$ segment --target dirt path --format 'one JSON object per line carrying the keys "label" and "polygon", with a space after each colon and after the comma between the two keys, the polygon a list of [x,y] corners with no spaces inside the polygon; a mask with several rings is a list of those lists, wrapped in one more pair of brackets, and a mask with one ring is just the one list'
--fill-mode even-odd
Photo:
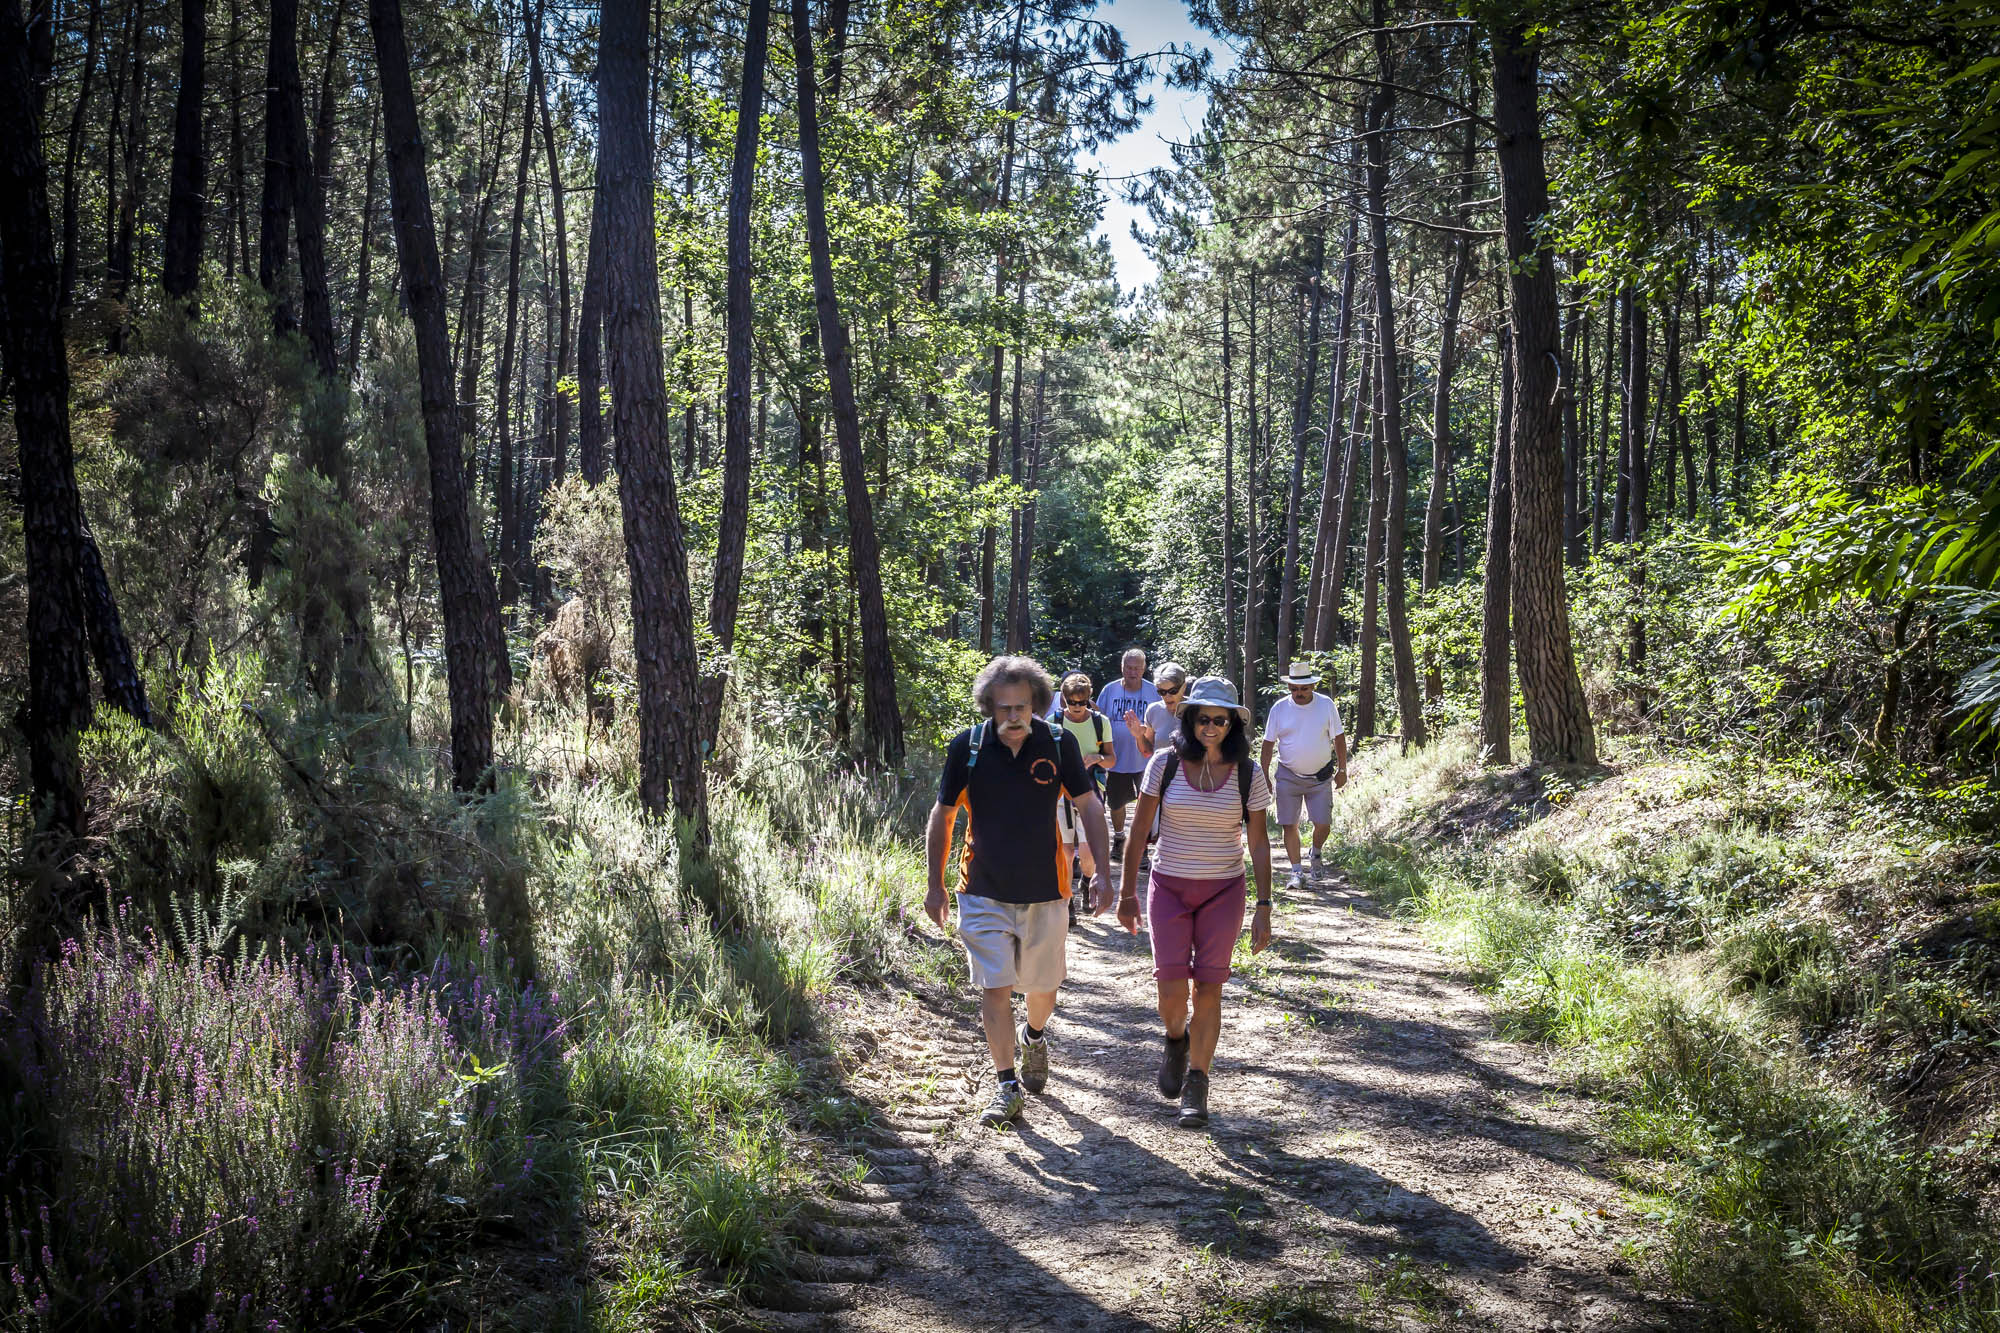
{"label": "dirt path", "polygon": [[1620,1245],[1642,1236],[1592,1139],[1591,1107],[1562,1091],[1535,1050],[1490,1039],[1487,1005],[1418,939],[1330,873],[1302,893],[1283,893],[1274,948],[1229,987],[1207,1132],[1182,1131],[1152,1085],[1160,1047],[1147,948],[1105,919],[1071,933],[1069,980],[1053,1027],[1053,1076],[1011,1133],[983,1129],[975,1118],[990,1089],[969,1000],[956,1015],[926,1015],[914,1006],[884,1030],[854,1084],[884,1109],[871,1175],[849,1195],[900,1220],[874,1279],[847,1288],[823,1326],[859,1330],[959,1330],[1454,1326],[1505,1329],[1665,1328],[1699,1321],[1636,1290]]}

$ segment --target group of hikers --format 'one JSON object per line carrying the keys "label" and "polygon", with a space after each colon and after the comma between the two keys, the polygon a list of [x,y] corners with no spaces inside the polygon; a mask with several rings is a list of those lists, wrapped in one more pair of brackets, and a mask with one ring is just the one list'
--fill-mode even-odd
{"label": "group of hikers", "polygon": [[[1223,676],[1194,678],[1170,661],[1148,679],[1146,653],[1135,647],[1123,653],[1120,675],[1093,696],[1091,679],[1081,672],[1064,676],[1059,691],[1048,673],[1028,656],[997,656],[977,675],[972,694],[983,720],[952,738],[927,835],[929,883],[925,912],[942,929],[950,929],[946,873],[958,811],[970,817],[959,865],[956,935],[965,950],[998,1085],[981,1121],[995,1128],[1009,1124],[1047,1081],[1051,1054],[1047,1032],[1065,979],[1068,931],[1080,918],[1113,909],[1112,867],[1119,868],[1115,919],[1130,933],[1149,932],[1163,1033],[1157,1087],[1189,1128],[1208,1123],[1209,1080],[1221,1027],[1223,989],[1246,914],[1251,915],[1251,950],[1259,953],[1271,943],[1272,871],[1265,813],[1275,805],[1295,889],[1321,868],[1334,788],[1347,782],[1345,739],[1338,710],[1307,663],[1292,662],[1265,720],[1259,761],[1252,758],[1253,713]],[[1314,824],[1309,858],[1302,861],[1301,812]],[[1025,998],[1025,1016],[1016,1027],[1014,992]],[[1244,864],[1246,843],[1256,888],[1253,900]]]}

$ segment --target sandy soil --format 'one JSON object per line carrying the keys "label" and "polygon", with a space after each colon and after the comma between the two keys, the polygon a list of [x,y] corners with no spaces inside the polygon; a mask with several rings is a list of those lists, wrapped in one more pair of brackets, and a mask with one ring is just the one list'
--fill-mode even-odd
{"label": "sandy soil", "polygon": [[1592,1124],[1593,1108],[1567,1090],[1536,1049],[1492,1039],[1487,1004],[1416,936],[1330,872],[1301,892],[1280,891],[1275,946],[1229,985],[1206,1131],[1183,1131],[1152,1085],[1161,1049],[1146,936],[1128,937],[1107,916],[1071,932],[1068,982],[1054,1023],[1052,1077],[1011,1132],[976,1123],[991,1087],[969,992],[934,1008],[911,1001],[863,1026],[845,1081],[877,1114],[853,1145],[873,1165],[807,1240],[819,1248],[875,1257],[824,1260],[818,1276],[775,1302],[799,1313],[770,1318],[789,1327],[946,1330],[1458,1327],[1531,1330],[1701,1327],[1699,1314],[1639,1289],[1630,1256],[1647,1226],[1624,1202]]}

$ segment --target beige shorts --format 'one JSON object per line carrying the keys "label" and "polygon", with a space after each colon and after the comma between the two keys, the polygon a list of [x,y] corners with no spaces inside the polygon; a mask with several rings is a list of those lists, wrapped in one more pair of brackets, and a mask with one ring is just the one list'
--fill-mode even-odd
{"label": "beige shorts", "polygon": [[970,894],[959,894],[957,935],[966,950],[973,984],[982,989],[1009,987],[1024,993],[1055,991],[1066,978],[1066,945],[1069,927],[1067,905],[1063,900],[1014,905]]}

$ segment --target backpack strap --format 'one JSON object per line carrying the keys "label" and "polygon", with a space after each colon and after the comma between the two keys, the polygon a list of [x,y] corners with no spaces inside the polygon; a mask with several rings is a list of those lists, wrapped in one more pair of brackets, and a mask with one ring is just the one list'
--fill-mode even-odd
{"label": "backpack strap", "polygon": [[1170,750],[1163,766],[1163,776],[1158,800],[1161,804],[1165,803],[1167,788],[1171,783],[1179,767],[1179,757],[1177,752]]}
{"label": "backpack strap", "polygon": [[1093,708],[1092,713],[1093,731],[1096,743],[1101,747],[1106,739],[1106,720],[1103,713]]}
{"label": "backpack strap", "polygon": [[968,778],[972,769],[976,766],[983,744],[987,728],[987,723],[982,721],[972,729],[969,746],[969,753],[967,766]]}

